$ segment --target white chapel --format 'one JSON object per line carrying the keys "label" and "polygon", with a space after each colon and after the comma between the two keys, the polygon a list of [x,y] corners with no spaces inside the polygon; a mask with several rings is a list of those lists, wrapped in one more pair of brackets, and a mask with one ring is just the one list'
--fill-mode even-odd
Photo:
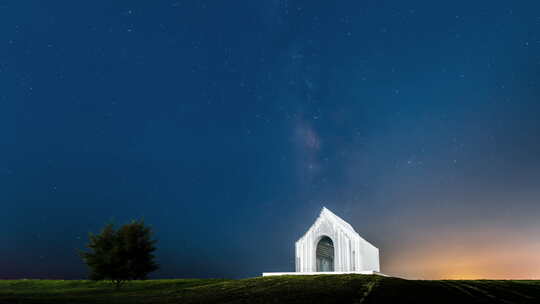
{"label": "white chapel", "polygon": [[312,274],[331,273],[335,274],[342,273],[380,274],[379,257],[379,250],[374,246],[365,240],[356,232],[352,226],[326,208],[323,207],[318,217],[314,223],[302,237],[295,243],[295,262],[296,272],[292,273],[263,273],[263,276],[278,275],[295,275]]}

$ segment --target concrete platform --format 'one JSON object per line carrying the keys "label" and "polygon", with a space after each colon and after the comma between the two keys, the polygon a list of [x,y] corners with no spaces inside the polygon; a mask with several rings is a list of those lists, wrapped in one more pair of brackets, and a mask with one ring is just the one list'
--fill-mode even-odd
{"label": "concrete platform", "polygon": [[374,275],[386,276],[388,276],[384,274],[376,271],[357,271],[355,272],[267,272],[261,273],[263,277],[267,276],[271,276],[292,275],[330,275],[349,274],[353,274]]}

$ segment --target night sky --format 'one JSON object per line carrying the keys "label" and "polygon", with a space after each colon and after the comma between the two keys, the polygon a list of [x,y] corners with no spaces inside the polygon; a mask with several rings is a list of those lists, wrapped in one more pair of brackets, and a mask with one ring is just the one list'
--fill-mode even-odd
{"label": "night sky", "polygon": [[358,233],[381,250],[381,272],[411,278],[540,278],[540,1],[327,1],[297,0],[231,1],[32,1],[2,0],[0,8],[0,278],[85,278],[88,271],[76,253],[86,244],[89,232],[98,232],[110,219],[121,224],[140,217],[153,227],[158,241],[157,261],[161,266],[153,278],[190,277],[254,277],[265,271],[294,271],[294,241],[302,236],[324,206],[351,223]]}

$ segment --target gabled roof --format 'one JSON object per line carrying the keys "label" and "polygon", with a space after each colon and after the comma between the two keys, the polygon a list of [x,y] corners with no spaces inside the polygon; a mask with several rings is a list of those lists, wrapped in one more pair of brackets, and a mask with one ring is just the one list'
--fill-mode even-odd
{"label": "gabled roof", "polygon": [[359,235],[351,225],[341,218],[325,207],[323,207],[318,217],[312,225],[304,234],[298,241],[305,237],[320,221],[327,220],[338,225],[341,229],[357,236],[362,240],[370,245],[374,247],[371,243],[367,242],[364,238]]}
{"label": "gabled roof", "polygon": [[319,218],[322,217],[327,217],[331,219],[332,221],[336,222],[346,230],[349,230],[356,233],[356,232],[352,226],[348,223],[325,207],[323,207],[320,213]]}
{"label": "gabled roof", "polygon": [[335,214],[325,207],[323,207],[319,215],[315,221],[300,239],[304,238],[319,222],[326,220],[333,223],[337,224],[340,228],[350,233],[352,233],[358,235],[352,226]]}

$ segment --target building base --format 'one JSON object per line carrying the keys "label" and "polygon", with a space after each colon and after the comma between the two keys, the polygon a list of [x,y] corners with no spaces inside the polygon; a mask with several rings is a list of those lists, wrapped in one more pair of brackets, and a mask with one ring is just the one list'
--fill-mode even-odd
{"label": "building base", "polygon": [[377,271],[355,271],[353,272],[267,272],[261,273],[263,277],[267,276],[271,276],[292,275],[331,275],[350,274],[357,274],[370,275],[374,275],[387,276]]}

